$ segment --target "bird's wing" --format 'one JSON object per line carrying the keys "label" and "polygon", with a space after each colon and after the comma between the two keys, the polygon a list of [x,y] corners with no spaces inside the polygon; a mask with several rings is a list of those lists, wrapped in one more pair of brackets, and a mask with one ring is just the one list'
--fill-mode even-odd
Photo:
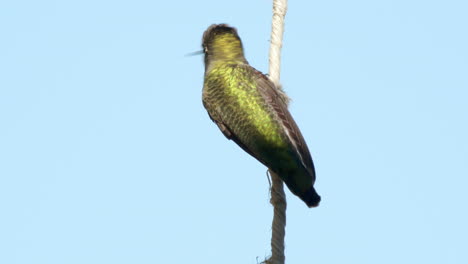
{"label": "bird's wing", "polygon": [[304,167],[309,170],[315,178],[315,171],[310,152],[304,139],[296,123],[288,110],[288,105],[289,98],[270,81],[267,76],[258,71],[255,70],[258,84],[258,88],[267,102],[275,112],[278,119],[284,128],[287,136],[290,142],[294,147]]}

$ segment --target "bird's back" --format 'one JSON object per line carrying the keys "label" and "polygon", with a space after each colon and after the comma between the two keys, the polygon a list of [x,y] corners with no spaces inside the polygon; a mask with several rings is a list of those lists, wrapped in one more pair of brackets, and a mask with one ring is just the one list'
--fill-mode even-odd
{"label": "bird's back", "polygon": [[228,138],[233,140],[247,152],[279,175],[288,186],[292,192],[299,196],[304,200],[303,196],[311,189],[315,180],[315,173],[311,157],[306,144],[296,124],[287,109],[286,99],[279,93],[267,77],[247,64],[236,64],[224,63],[214,67],[205,74],[205,80],[203,92],[203,102],[210,116]]}

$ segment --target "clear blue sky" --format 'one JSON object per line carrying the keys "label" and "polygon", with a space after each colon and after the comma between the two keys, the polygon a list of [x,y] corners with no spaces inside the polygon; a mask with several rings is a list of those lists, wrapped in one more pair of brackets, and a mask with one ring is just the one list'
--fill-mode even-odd
{"label": "clear blue sky", "polygon": [[[0,263],[42,264],[163,263],[256,263],[269,254],[271,212],[265,168],[223,136],[209,119],[201,103],[201,93],[204,69],[201,56],[183,57],[187,53],[199,50],[202,33],[210,24],[225,22],[238,28],[250,63],[263,72],[267,71],[271,10],[271,1],[218,1],[3,1],[0,8]],[[288,219],[286,243],[287,262],[321,264],[352,263],[361,264],[468,263],[468,45],[466,1],[293,1],[289,3],[285,30],[281,79],[285,90],[293,100],[290,108],[308,143],[316,165],[318,179],[316,186],[323,199],[320,208],[310,209],[288,192]]]}

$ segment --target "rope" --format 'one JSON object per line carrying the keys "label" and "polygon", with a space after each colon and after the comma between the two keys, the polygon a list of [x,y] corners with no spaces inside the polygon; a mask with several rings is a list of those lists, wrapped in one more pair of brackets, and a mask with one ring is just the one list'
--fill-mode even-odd
{"label": "rope", "polygon": [[[270,171],[270,174],[272,178],[271,195],[270,203],[274,206],[274,214],[272,224],[272,236],[271,241],[272,255],[263,263],[272,264],[285,264],[284,245],[286,218],[286,209],[287,205],[282,180],[274,172]],[[282,41],[284,29],[284,19],[287,8],[287,0],[273,0],[273,9],[272,28],[269,61],[269,78],[283,94],[279,81],[280,77],[280,58],[282,45]]]}
{"label": "rope", "polygon": [[284,29],[284,18],[286,13],[287,7],[287,0],[273,0],[273,7],[272,30],[270,44],[269,67],[269,77],[273,83],[279,87],[280,71],[280,59],[281,55],[282,41]]}
{"label": "rope", "polygon": [[270,264],[284,264],[285,260],[284,249],[285,249],[284,242],[285,235],[286,217],[286,199],[283,187],[283,183],[279,176],[274,173],[270,170],[270,174],[272,178],[271,195],[270,203],[274,206],[274,214],[272,224],[272,236],[271,241],[272,255],[263,263]]}

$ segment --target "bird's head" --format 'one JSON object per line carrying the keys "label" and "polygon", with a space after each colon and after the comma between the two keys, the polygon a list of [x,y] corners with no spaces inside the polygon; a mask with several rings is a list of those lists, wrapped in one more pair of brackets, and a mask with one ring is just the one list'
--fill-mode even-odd
{"label": "bird's head", "polygon": [[202,42],[202,46],[205,57],[205,65],[207,66],[209,63],[217,61],[231,61],[235,63],[246,62],[244,56],[242,43],[239,37],[236,29],[225,24],[213,24],[204,32]]}

